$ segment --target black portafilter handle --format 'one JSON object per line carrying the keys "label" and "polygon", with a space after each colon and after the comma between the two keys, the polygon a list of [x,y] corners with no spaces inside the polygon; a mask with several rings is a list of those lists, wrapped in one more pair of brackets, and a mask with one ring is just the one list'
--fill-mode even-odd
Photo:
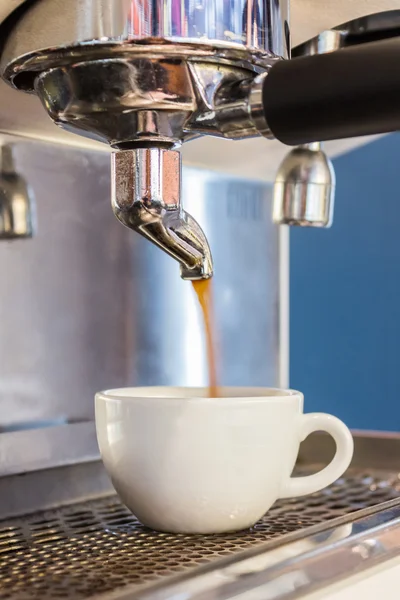
{"label": "black portafilter handle", "polygon": [[392,132],[400,130],[400,37],[339,50],[329,53],[302,57],[276,63],[270,70],[264,82],[263,95],[264,115],[272,134],[280,141],[288,145],[299,145],[314,142]]}

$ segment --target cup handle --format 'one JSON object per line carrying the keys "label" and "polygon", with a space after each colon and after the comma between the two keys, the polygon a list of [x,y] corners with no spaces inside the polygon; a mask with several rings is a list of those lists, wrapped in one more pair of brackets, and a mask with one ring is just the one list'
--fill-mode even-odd
{"label": "cup handle", "polygon": [[333,438],[336,444],[336,452],[334,457],[330,463],[320,471],[312,475],[299,477],[291,477],[284,486],[280,497],[281,499],[306,495],[314,493],[330,485],[344,473],[350,464],[353,454],[354,448],[354,444],[352,436],[346,425],[340,420],[334,416],[322,413],[310,413],[301,416],[300,429],[299,433],[301,442],[313,432],[324,431],[330,434]]}

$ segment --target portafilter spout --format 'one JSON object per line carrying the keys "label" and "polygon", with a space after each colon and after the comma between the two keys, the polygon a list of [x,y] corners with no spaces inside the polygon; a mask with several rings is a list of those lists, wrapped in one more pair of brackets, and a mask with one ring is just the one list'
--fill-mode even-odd
{"label": "portafilter spout", "polygon": [[143,147],[127,150],[117,151],[112,154],[112,207],[115,215],[121,223],[145,237],[166,252],[180,263],[182,278],[186,280],[207,279],[213,275],[213,266],[211,253],[207,239],[203,231],[194,218],[183,209],[181,202],[181,157],[178,151],[157,147]]}

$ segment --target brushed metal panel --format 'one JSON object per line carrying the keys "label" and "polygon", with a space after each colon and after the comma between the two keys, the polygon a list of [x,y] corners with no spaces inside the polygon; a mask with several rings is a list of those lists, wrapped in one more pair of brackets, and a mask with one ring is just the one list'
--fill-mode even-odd
{"label": "brushed metal panel", "polygon": [[[176,263],[139,236],[121,226],[113,216],[110,205],[110,172],[108,156],[96,153],[70,152],[60,147],[34,144],[16,146],[16,163],[34,191],[37,201],[38,235],[33,239],[0,244],[0,428],[42,426],[44,421],[69,422],[93,419],[93,393],[102,388],[144,384],[204,385],[207,381],[204,345],[198,308],[190,284],[181,280]],[[215,299],[221,342],[221,383],[233,385],[279,385],[279,341],[279,230],[270,221],[271,190],[268,185],[230,178],[204,171],[185,168],[183,175],[183,204],[204,227],[215,257]]]}

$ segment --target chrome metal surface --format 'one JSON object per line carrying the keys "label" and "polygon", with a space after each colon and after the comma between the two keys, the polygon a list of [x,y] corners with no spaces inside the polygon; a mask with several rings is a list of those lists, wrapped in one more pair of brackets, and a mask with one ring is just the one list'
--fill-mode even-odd
{"label": "chrome metal surface", "polygon": [[[99,153],[71,152],[65,148],[29,143],[15,145],[15,167],[35,190],[39,225],[37,234],[32,240],[0,245],[0,430],[34,427],[44,421],[67,423],[93,419],[93,395],[100,389],[132,385],[207,385],[208,380],[200,313],[190,284],[181,280],[175,262],[141,237],[119,225],[110,208],[110,157]],[[184,167],[182,173],[182,196],[185,208],[201,223],[213,249],[213,256],[218,275],[214,283],[216,319],[221,350],[220,371],[221,385],[285,385],[280,380],[280,260],[280,232],[271,222],[271,186],[201,170]],[[257,319],[247,319],[250,313],[257,314]]]}
{"label": "chrome metal surface", "polygon": [[[394,473],[399,471],[400,443],[400,435],[396,433],[384,432],[362,431],[352,430],[354,442],[354,453],[351,465],[355,471],[369,469],[373,471],[385,471]],[[326,464],[331,460],[335,453],[335,442],[326,434],[321,433],[311,436],[301,444],[300,451],[297,463],[299,467],[304,468],[318,462]]]}
{"label": "chrome metal surface", "polygon": [[[398,471],[400,436],[368,433],[355,434],[355,454],[352,469],[334,485],[310,497],[279,502],[252,530],[226,536],[178,536],[156,533],[142,527],[114,496],[88,501],[95,494],[107,494],[111,488],[100,461],[96,459],[94,449],[84,441],[94,438],[94,423],[51,428],[37,432],[21,432],[6,434],[9,438],[18,437],[11,454],[22,456],[28,440],[21,438],[28,434],[32,464],[26,463],[24,478],[17,474],[22,472],[10,467],[7,476],[0,476],[0,516],[33,511],[39,507],[56,509],[0,522],[0,598],[12,598],[97,597],[97,592],[107,594],[111,598],[156,597],[170,598],[184,590],[191,595],[218,593],[223,598],[232,598],[232,591],[254,593],[259,585],[262,598],[288,591],[281,578],[282,571],[292,573],[288,583],[298,582],[289,590],[309,591],[307,586],[327,584],[332,575],[345,577],[355,568],[365,568],[376,560],[387,559],[392,552],[398,552],[399,539],[392,510],[400,510],[400,477]],[[329,435],[312,435],[300,449],[298,471],[314,472],[322,467],[315,460],[329,461],[334,449]],[[363,531],[369,540],[376,539],[376,527],[384,524],[387,537],[378,544],[364,543],[358,536]],[[337,555],[338,543],[349,543],[355,555],[352,560],[343,560],[345,547]],[[4,438],[0,435],[0,452],[3,460]],[[74,506],[60,508],[59,504],[74,501]],[[341,566],[333,571],[326,563]],[[307,577],[296,576],[306,568]],[[331,561],[333,551],[339,560]],[[44,451],[47,444],[48,457]]]}
{"label": "chrome metal surface", "polygon": [[87,52],[82,52],[81,57],[69,66],[55,67],[41,73],[36,80],[35,89],[47,112],[56,124],[70,131],[100,140],[117,147],[134,141],[175,144],[184,138],[186,125],[192,112],[196,109],[194,90],[187,64],[183,60],[153,59],[143,57],[134,59],[124,58],[88,60]]}
{"label": "chrome metal surface", "polygon": [[311,39],[295,47],[292,54],[295,57],[305,55],[319,54],[333,51],[347,47],[361,44],[366,42],[398,36],[400,33],[400,10],[387,10],[367,15],[341,24],[332,29],[323,31]]}
{"label": "chrome metal surface", "polygon": [[335,175],[332,163],[321,148],[321,144],[315,143],[293,149],[284,159],[279,168],[275,181],[273,196],[273,222],[280,224],[313,227],[329,227],[332,223],[334,202],[335,180]]}
{"label": "chrome metal surface", "polygon": [[14,431],[0,432],[0,479],[13,475],[18,475],[87,462],[100,461],[100,456],[97,441],[94,420],[85,422],[53,425],[46,427],[41,426],[36,429],[28,428]]}
{"label": "chrome metal surface", "polygon": [[[36,93],[54,122],[68,131],[108,143],[117,148],[134,148],[139,143],[151,143],[156,153],[159,146],[167,143],[173,146],[204,133],[240,139],[257,133],[249,114],[247,95],[256,72],[265,69],[275,61],[289,56],[288,0],[259,0],[249,3],[245,0],[212,0],[183,3],[179,0],[69,0],[41,0],[27,5],[5,25],[0,71],[4,79],[17,88]],[[132,225],[131,213],[128,226],[138,229],[183,264],[185,278],[211,277],[212,269],[205,267],[209,252],[202,230],[183,212],[180,216],[178,207],[165,215],[181,229],[175,232],[160,219],[143,229],[142,215],[138,219],[139,225]],[[202,256],[200,269],[198,257],[185,250],[186,244],[201,250]],[[119,218],[127,225],[127,210],[118,210]],[[120,183],[123,169],[118,169]],[[138,152],[137,156],[145,156],[146,152]],[[176,242],[183,235],[182,243]]]}
{"label": "chrome metal surface", "polygon": [[271,139],[274,137],[270,130],[264,114],[263,93],[264,81],[268,74],[269,73],[264,73],[256,77],[252,84],[248,98],[248,104],[252,122],[259,133],[264,137]]}
{"label": "chrome metal surface", "polygon": [[112,154],[112,207],[115,215],[121,223],[137,232],[163,250],[181,264],[181,277],[186,280],[207,279],[213,275],[213,262],[207,239],[204,233],[194,218],[181,207],[181,157],[178,151],[159,148],[138,148],[133,150],[117,151]]}
{"label": "chrome metal surface", "polygon": [[[314,144],[291,151],[279,167],[274,190],[273,213],[274,222],[284,224],[306,226],[328,227],[332,224],[335,183],[335,176],[332,163],[327,156],[321,149],[321,145]],[[336,51],[346,47],[351,46],[400,34],[400,10],[372,14],[340,25],[334,29],[323,31],[317,36],[295,48],[293,52],[293,56],[313,55]]]}
{"label": "chrome metal surface", "polygon": [[253,122],[249,107],[249,96],[255,74],[245,69],[222,65],[216,70],[215,65],[193,61],[189,66],[194,84],[199,99],[198,110],[194,112],[187,126],[192,133],[198,135],[209,134],[234,140],[238,140],[260,135]]}
{"label": "chrome metal surface", "polygon": [[316,37],[293,49],[293,56],[296,57],[306,55],[310,55],[321,54],[338,50],[346,46],[346,39],[348,34],[347,30],[338,28],[337,30],[329,30],[322,32]]}
{"label": "chrome metal surface", "polygon": [[250,3],[245,0],[199,0],[195,2],[182,2],[178,0],[67,0],[41,0],[25,5],[16,23],[12,27],[3,54],[3,65],[27,54],[37,53],[50,48],[61,48],[93,41],[100,43],[107,41],[116,43],[149,40],[154,44],[155,39],[213,47],[214,54],[244,50],[246,55],[253,54],[253,61],[262,63],[274,56],[288,57],[288,12],[289,0],[256,0]]}
{"label": "chrome metal surface", "polygon": [[[316,142],[292,149],[283,160],[276,175],[273,196],[273,221],[279,224],[312,227],[330,227],[333,219],[336,180],[333,165],[326,153],[322,150],[322,143]],[[295,49],[295,56],[322,54],[339,50],[345,43],[348,31],[345,27],[323,32],[318,36]]]}
{"label": "chrome metal surface", "polygon": [[25,238],[29,238],[34,235],[35,225],[35,203],[33,193],[23,178],[15,170],[12,152],[12,147],[9,145],[0,145],[0,240],[8,240]]}
{"label": "chrome metal surface", "polygon": [[166,144],[175,145],[202,134],[208,134],[234,139],[239,139],[259,135],[249,113],[248,96],[255,73],[234,66],[198,61],[193,62],[179,58],[169,59],[164,49],[165,57],[149,57],[149,47],[154,53],[154,46],[145,47],[146,51],[135,49],[134,57],[122,56],[89,60],[91,49],[85,46],[80,52],[76,51],[68,55],[73,64],[59,66],[53,64],[36,77],[35,90],[53,121],[66,130],[107,143],[117,148],[132,147],[138,143]]}
{"label": "chrome metal surface", "polygon": [[109,478],[100,460],[90,461],[81,460],[75,464],[65,465],[33,471],[28,471],[22,474],[0,477],[0,519],[8,518],[13,515],[21,515],[53,508],[57,506],[86,501],[92,499],[107,496],[114,492]]}
{"label": "chrome metal surface", "polygon": [[[3,521],[0,525],[0,598],[43,599],[59,597],[86,598],[113,592],[116,598],[177,598],[184,590],[187,598],[213,597],[227,598],[262,587],[263,597],[286,597],[280,594],[265,596],[265,590],[294,591],[325,583],[324,578],[348,572],[373,560],[386,558],[400,549],[398,532],[400,524],[399,481],[397,474],[388,475],[361,472],[350,474],[325,491],[304,498],[278,502],[252,530],[227,535],[195,536],[156,533],[141,526],[136,519],[114,496],[33,515],[29,517]],[[391,500],[392,509],[379,513],[377,503]],[[284,572],[288,573],[286,585],[274,586]],[[334,568],[320,570],[329,558]],[[169,578],[173,575],[181,575],[175,581]],[[339,562],[331,559],[340,556]]]}
{"label": "chrome metal surface", "polygon": [[88,422],[53,425],[45,427],[39,424],[37,429],[30,428],[0,433],[0,519],[16,515],[26,514],[67,503],[82,501],[114,492],[112,485],[100,459],[95,427],[95,422]]}
{"label": "chrome metal surface", "polygon": [[[321,32],[332,29],[340,24],[356,20],[374,11],[390,11],[399,7],[396,0],[354,0],[350,2],[346,0],[291,0],[291,22],[292,40],[294,48],[305,41],[313,38]],[[72,147],[102,150],[101,144],[90,139],[74,135],[53,126],[37,102],[35,97],[19,94],[0,81],[0,131],[44,141],[52,141]],[[253,150],[245,150],[248,159],[245,165],[241,159],[242,150],[235,147],[232,151],[237,174],[246,177],[255,170],[259,178],[266,180],[265,171],[259,157],[262,151],[256,143]],[[75,12],[74,3],[50,0],[49,7],[55,7],[55,21],[58,17],[58,25],[53,30],[56,43],[58,35],[62,36],[64,32],[70,29],[67,18],[63,17],[62,11],[70,6],[71,14]],[[11,12],[19,7],[21,14],[30,4],[30,0],[1,0],[0,5],[0,24],[4,21]],[[282,146],[275,141],[270,143],[266,153],[268,163],[273,171],[278,167],[279,159],[274,157],[282,154]],[[109,17],[112,13],[105,11],[99,18],[98,23],[104,23],[98,28],[100,33],[107,31]],[[337,154],[349,149],[348,143],[341,141],[329,145]],[[84,17],[76,20],[76,33],[91,17],[92,11]],[[39,19],[40,36],[44,29],[43,24],[48,22],[46,8],[42,8],[44,15]],[[10,21],[2,27],[0,38],[4,40],[14,21]],[[29,31],[18,31],[17,27],[14,34],[22,41],[32,35]],[[214,152],[212,143],[209,159],[206,168],[215,168]],[[365,139],[359,138],[351,141],[351,146],[359,146],[365,143]],[[204,166],[204,157],[199,151],[200,157],[196,164]],[[72,26],[72,40],[77,37]],[[282,16],[286,7],[281,4]],[[224,148],[220,154],[217,142],[218,155],[223,155]],[[117,0],[113,5],[117,8]],[[272,174],[268,177],[272,182]],[[207,2],[207,7],[213,3]],[[248,167],[249,162],[254,166]],[[37,0],[37,4],[43,0]]]}
{"label": "chrome metal surface", "polygon": [[380,35],[383,31],[390,35],[391,31],[395,35],[399,33],[400,25],[400,10],[386,10],[379,12],[375,12],[347,22],[336,28],[338,29],[345,30],[351,35],[365,37],[368,35]]}
{"label": "chrome metal surface", "polygon": [[398,500],[385,504],[368,515],[368,511],[353,520],[338,519],[326,524],[325,528],[312,527],[299,532],[297,540],[281,539],[281,546],[266,545],[258,550],[250,551],[236,558],[226,559],[218,565],[204,567],[202,571],[170,584],[141,590],[116,593],[113,597],[122,600],[134,599],[149,600],[168,600],[183,596],[189,600],[201,600],[205,598],[217,598],[221,600],[243,599],[262,600],[292,600],[306,596],[318,590],[324,590],[334,583],[347,580],[354,575],[400,555],[400,504]]}

